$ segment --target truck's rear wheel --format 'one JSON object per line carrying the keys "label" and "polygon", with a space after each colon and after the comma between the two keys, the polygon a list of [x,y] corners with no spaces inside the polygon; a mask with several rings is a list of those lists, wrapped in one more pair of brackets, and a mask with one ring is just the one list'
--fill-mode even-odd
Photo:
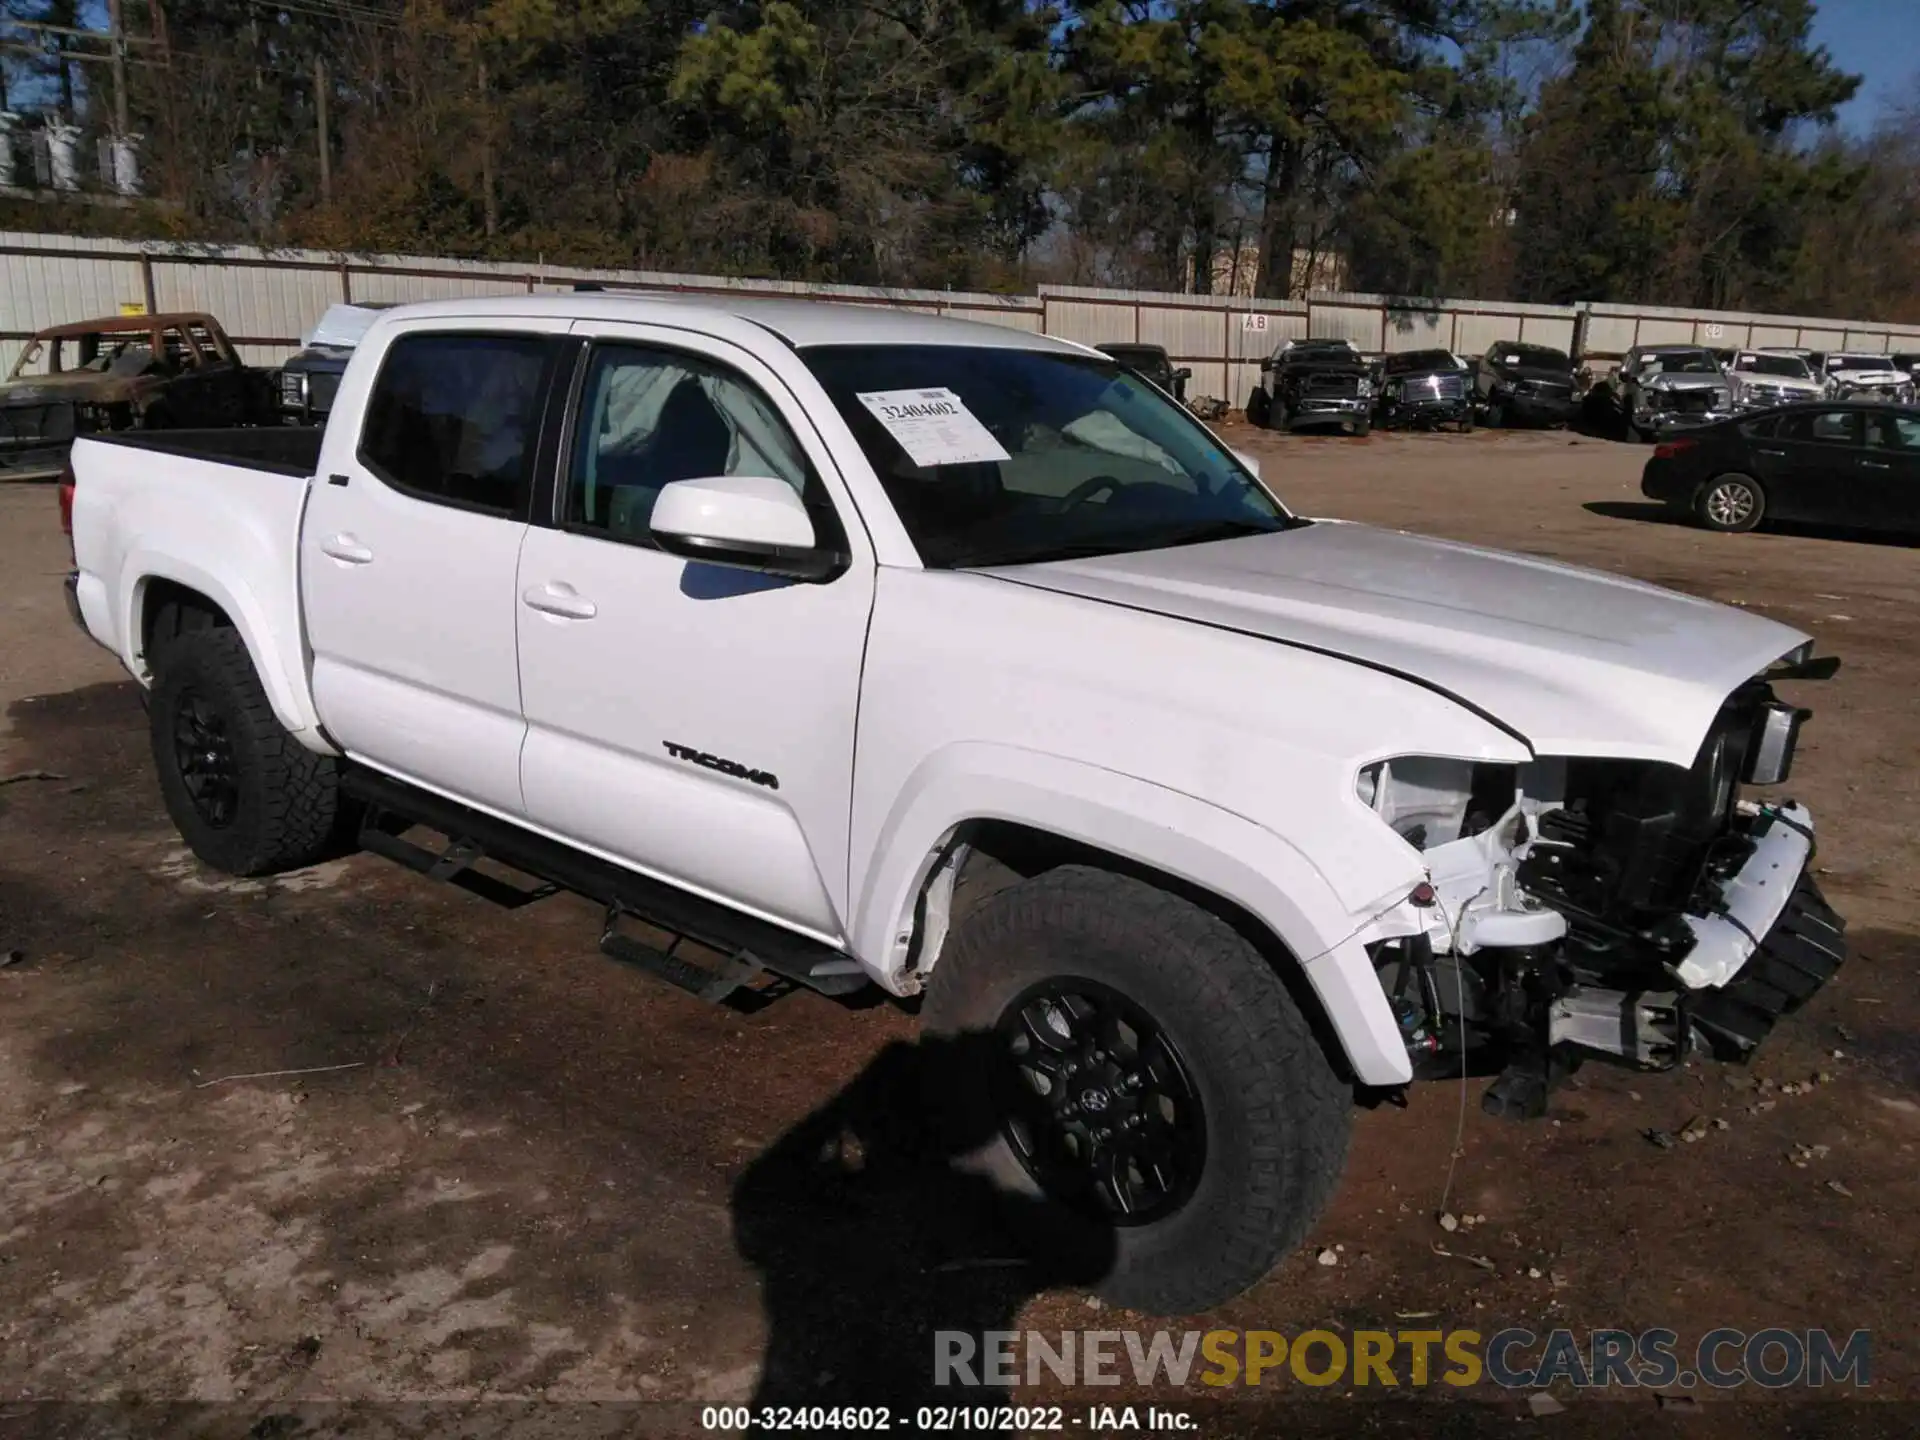
{"label": "truck's rear wheel", "polygon": [[236,875],[256,875],[296,868],[324,857],[333,841],[339,802],[334,761],[302,748],[277,722],[240,635],[230,628],[190,630],[166,644],[154,661],[155,678],[149,712],[152,747],[162,792],[170,817],[196,856],[211,867]]}
{"label": "truck's rear wheel", "polygon": [[924,1017],[938,1034],[991,1033],[1004,1043],[980,1048],[986,1072],[947,1100],[963,1110],[965,1134],[995,1136],[969,1159],[1015,1197],[1010,1213],[1039,1200],[1051,1215],[1034,1233],[1058,1236],[1060,1215],[1111,1234],[1112,1265],[1097,1290],[1116,1303],[1160,1314],[1192,1314],[1251,1287],[1307,1234],[1339,1180],[1348,1143],[1351,1097],[1273,968],[1233,927],[1193,903],[1131,877],[1070,865],[1002,890],[967,917],[934,971]]}

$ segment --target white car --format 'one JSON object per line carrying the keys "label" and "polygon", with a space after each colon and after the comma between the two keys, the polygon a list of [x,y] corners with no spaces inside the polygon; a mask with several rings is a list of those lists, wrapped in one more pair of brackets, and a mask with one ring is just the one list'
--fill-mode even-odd
{"label": "white car", "polygon": [[[1740,610],[1547,561],[1291,513],[1255,469],[1167,397],[1092,349],[1004,328],[817,303],[579,295],[437,302],[382,313],[353,352],[331,419],[307,456],[254,464],[247,434],[84,438],[74,450],[74,614],[151,692],[152,747],[171,817],[206,864],[246,875],[297,867],[352,842],[497,895],[470,867],[483,855],[607,905],[606,950],[708,999],[775,982],[924,998],[923,1023],[970,1058],[942,1107],[978,1163],[1054,1217],[1111,1235],[1109,1297],[1159,1313],[1192,1313],[1248,1287],[1306,1235],[1340,1179],[1354,1101],[1468,1065],[1492,1074],[1491,1109],[1541,1114],[1550,1077],[1582,1054],[1665,1067],[1696,1047],[1742,1057],[1841,963],[1841,923],[1813,887],[1809,812],[1757,789],[1785,780],[1804,713],[1771,687],[1831,672],[1802,633]],[[631,914],[727,957],[705,968],[621,932]]]}
{"label": "white car", "polygon": [[1740,410],[1766,409],[1804,401],[1817,401],[1826,397],[1827,387],[1801,355],[1789,350],[1760,349],[1735,351],[1725,370],[1733,383],[1733,404]]}
{"label": "white car", "polygon": [[1825,365],[1831,399],[1871,399],[1911,405],[1915,398],[1915,381],[1911,375],[1897,366],[1891,356],[1856,353],[1834,353],[1826,356]]}

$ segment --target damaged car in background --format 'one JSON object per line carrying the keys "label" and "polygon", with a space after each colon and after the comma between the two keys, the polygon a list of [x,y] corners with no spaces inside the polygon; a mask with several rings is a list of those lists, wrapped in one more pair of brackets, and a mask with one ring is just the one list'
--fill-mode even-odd
{"label": "damaged car in background", "polygon": [[275,385],[281,422],[290,425],[324,425],[351,354],[371,324],[391,303],[342,303],[329,306],[313,329],[302,336],[301,349],[284,363]]}
{"label": "damaged car in background", "polygon": [[0,476],[13,479],[54,478],[62,473],[74,438],[82,435],[139,429],[220,428],[253,423],[265,410],[265,375],[246,366],[215,318],[201,312],[157,315],[116,316],[53,327],[31,336],[0,392]]}
{"label": "damaged car in background", "polygon": [[1284,341],[1261,366],[1261,379],[1248,401],[1246,411],[1250,424],[1285,431],[1305,426],[1337,425],[1360,437],[1370,433],[1376,384],[1371,367],[1352,342],[1344,339],[1309,339]]}
{"label": "damaged car in background", "polygon": [[1380,367],[1380,393],[1375,421],[1385,429],[1406,427],[1432,429],[1448,424],[1465,433],[1474,427],[1474,395],[1471,370],[1461,358],[1444,349],[1426,349],[1387,355]]}
{"label": "damaged car in background", "polygon": [[1901,404],[1914,404],[1916,382],[1911,374],[1899,367],[1891,355],[1847,352],[1828,354],[1825,358],[1825,372],[1829,389],[1828,398],[1847,400],[1872,400]]}
{"label": "damaged car in background", "polygon": [[1805,358],[1791,350],[1780,349],[1734,350],[1723,366],[1732,385],[1732,404],[1741,411],[1773,408],[1799,402],[1820,400],[1826,395],[1826,387]]}
{"label": "damaged car in background", "polygon": [[1561,426],[1573,420],[1580,404],[1580,381],[1570,356],[1565,351],[1537,344],[1503,341],[1491,346],[1474,366],[1475,399],[1485,423],[1494,427],[1513,425]]}
{"label": "damaged car in background", "polygon": [[1615,424],[1625,438],[1651,440],[1678,428],[1714,424],[1735,414],[1733,382],[1707,347],[1675,344],[1634,347],[1625,354],[1611,384]]}

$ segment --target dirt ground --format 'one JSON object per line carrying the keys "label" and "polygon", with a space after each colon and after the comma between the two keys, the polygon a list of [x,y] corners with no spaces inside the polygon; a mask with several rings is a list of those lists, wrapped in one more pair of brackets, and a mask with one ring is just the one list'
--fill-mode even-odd
{"label": "dirt ground", "polygon": [[[0,1099],[0,1434],[618,1433],[698,1425],[696,1405],[778,1394],[860,1404],[918,1393],[934,1328],[1157,1329],[1005,1263],[1005,1244],[950,1191],[909,1165],[819,1167],[812,1112],[850,1094],[862,1115],[911,1084],[913,1016],[888,1003],[852,1008],[800,993],[749,1017],[703,1006],[598,956],[595,910],[568,896],[507,912],[366,855],[269,883],[236,882],[198,868],[161,810],[136,688],[68,623],[58,591],[67,556],[49,488],[12,487],[0,496],[0,956]],[[1920,1066],[1915,810],[1920,804],[1920,564],[1911,546],[1813,534],[1720,537],[1668,522],[1638,501],[1639,448],[1557,434],[1285,439],[1227,427],[1296,508],[1579,561],[1751,608],[1805,629],[1846,660],[1837,679],[1795,692],[1815,709],[1792,789],[1819,817],[1821,881],[1851,923],[1855,954],[1834,984],[1779,1028],[1751,1071],[1703,1063],[1656,1075],[1590,1065],[1559,1093],[1549,1122],[1500,1123],[1451,1084],[1416,1088],[1407,1107],[1362,1111],[1344,1187],[1307,1248],[1195,1328],[1671,1328],[1690,1340],[1716,1327],[1872,1330],[1872,1390],[1816,1404],[1557,1392],[1567,1410],[1546,1418],[1493,1390],[1380,1403],[1364,1391],[1144,1395],[1197,1416],[1197,1433],[1645,1434],[1912,1433],[1920,1384],[1915,1336]],[[1458,1124],[1462,1138],[1446,1208],[1485,1221],[1450,1234],[1437,1225]],[[1698,1143],[1653,1144],[1699,1118]]]}

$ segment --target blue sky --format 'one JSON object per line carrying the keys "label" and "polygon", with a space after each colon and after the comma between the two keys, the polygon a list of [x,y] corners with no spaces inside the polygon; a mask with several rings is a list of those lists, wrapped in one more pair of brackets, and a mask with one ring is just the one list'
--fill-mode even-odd
{"label": "blue sky", "polygon": [[1857,97],[1841,111],[1841,122],[1855,132],[1869,130],[1884,111],[1920,97],[1920,0],[1819,0],[1813,31],[1815,41],[1825,45],[1841,69],[1865,77]]}

